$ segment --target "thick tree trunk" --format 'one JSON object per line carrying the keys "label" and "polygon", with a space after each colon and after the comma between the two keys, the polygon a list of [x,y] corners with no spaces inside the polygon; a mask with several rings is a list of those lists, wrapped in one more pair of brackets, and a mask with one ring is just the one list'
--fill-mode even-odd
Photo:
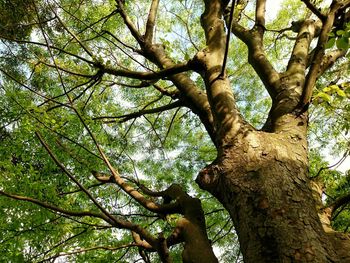
{"label": "thick tree trunk", "polygon": [[308,171],[307,148],[305,136],[295,135],[305,133],[285,132],[277,134],[252,131],[242,135],[234,141],[234,145],[222,150],[216,161],[201,171],[197,179],[200,186],[209,191],[222,203],[229,212],[234,223],[239,239],[245,263],[270,262],[343,262],[336,259],[335,250],[323,229],[318,216],[316,205],[307,176]]}

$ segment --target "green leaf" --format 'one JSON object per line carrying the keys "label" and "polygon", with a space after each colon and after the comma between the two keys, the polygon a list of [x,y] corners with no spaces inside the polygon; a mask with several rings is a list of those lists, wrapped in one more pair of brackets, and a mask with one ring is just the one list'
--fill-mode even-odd
{"label": "green leaf", "polygon": [[340,49],[347,50],[349,47],[349,39],[344,37],[340,37],[342,38],[338,38],[336,41],[336,45],[338,49]]}
{"label": "green leaf", "polygon": [[345,31],[343,30],[337,30],[336,33],[338,36],[341,36],[345,34]]}
{"label": "green leaf", "polygon": [[324,101],[329,102],[331,101],[331,96],[328,94],[323,92],[319,92],[315,97],[316,98],[320,98]]}
{"label": "green leaf", "polygon": [[335,42],[336,41],[334,37],[333,37],[329,39],[325,46],[326,49],[332,48],[334,46]]}
{"label": "green leaf", "polygon": [[338,95],[345,98],[346,96],[345,92],[343,90],[339,89],[336,91]]}

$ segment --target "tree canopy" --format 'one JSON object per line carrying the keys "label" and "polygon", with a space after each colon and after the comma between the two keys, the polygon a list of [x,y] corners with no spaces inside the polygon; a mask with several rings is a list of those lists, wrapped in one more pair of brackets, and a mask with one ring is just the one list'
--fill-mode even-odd
{"label": "tree canopy", "polygon": [[[0,228],[0,261],[13,262],[121,262],[199,262],[200,256],[211,262],[211,258],[220,262],[244,262],[231,213],[224,202],[204,186],[197,176],[220,156],[242,132],[241,128],[278,135],[289,131],[279,128],[281,115],[293,113],[296,117],[308,115],[308,179],[322,198],[316,205],[325,216],[330,229],[346,233],[350,232],[350,172],[334,170],[341,163],[349,161],[350,97],[349,62],[350,0],[317,1],[283,1],[277,6],[273,1],[145,0],[140,1],[104,0],[52,0],[14,1],[0,0]],[[204,249],[201,255],[192,255],[198,247]]]}

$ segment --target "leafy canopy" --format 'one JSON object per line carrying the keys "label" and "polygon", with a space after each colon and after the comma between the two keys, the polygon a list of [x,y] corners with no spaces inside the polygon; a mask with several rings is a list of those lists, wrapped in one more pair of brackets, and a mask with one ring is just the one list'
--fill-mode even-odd
{"label": "leafy canopy", "polygon": [[[200,169],[215,159],[216,150],[199,118],[184,104],[178,102],[179,92],[167,77],[143,79],[136,74],[132,76],[127,72],[159,72],[159,67],[141,55],[138,44],[123,18],[123,12],[127,13],[134,26],[142,33],[146,30],[150,1],[114,1],[110,0],[70,1],[2,1],[0,11],[1,41],[0,78],[0,192],[34,199],[43,203],[34,202],[30,199],[21,201],[1,195],[0,200],[0,261],[15,262],[40,262],[61,257],[77,262],[135,262],[141,257],[157,262],[158,258],[153,254],[140,252],[128,230],[108,224],[108,219],[92,216],[76,215],[72,212],[99,213],[104,210],[118,219],[127,220],[155,235],[161,230],[169,236],[181,216],[175,213],[166,216],[148,211],[116,185],[107,183],[101,179],[111,173],[105,158],[116,168],[122,178],[136,189],[142,184],[154,190],[163,190],[176,181],[190,194],[201,199],[206,221],[209,238],[214,246],[224,252],[220,259],[225,262],[233,262],[239,255],[237,239],[228,215],[213,197],[200,190],[193,180]],[[324,182],[327,203],[346,193],[349,187],[350,175],[323,168],[329,165],[324,159],[324,154],[349,154],[350,92],[348,54],[318,81],[313,98],[310,122],[310,176],[316,176]],[[187,61],[205,46],[204,33],[200,26],[200,17],[204,9],[202,1],[194,0],[170,1],[160,1],[153,38],[155,43],[165,45],[167,55],[175,62]],[[247,62],[247,49],[241,41],[233,37],[231,41],[227,70],[240,109],[245,118],[257,128],[262,126],[266,118],[271,102],[260,81]],[[301,10],[307,10],[301,1],[284,1],[276,18],[271,18],[267,25],[266,40],[267,54],[277,69],[283,69],[293,46],[290,39],[296,36],[290,29],[291,22],[303,17]],[[328,49],[348,49],[350,29],[348,24],[331,33],[327,45]],[[249,4],[244,10],[242,1],[236,8],[236,18],[245,26],[250,27],[253,8]],[[349,206],[342,206],[333,225],[338,229],[349,231]],[[186,73],[201,90],[205,89],[201,76],[191,72]],[[180,260],[181,246],[173,246],[170,251]],[[321,152],[326,146],[333,151]],[[65,210],[50,209],[49,205]]]}

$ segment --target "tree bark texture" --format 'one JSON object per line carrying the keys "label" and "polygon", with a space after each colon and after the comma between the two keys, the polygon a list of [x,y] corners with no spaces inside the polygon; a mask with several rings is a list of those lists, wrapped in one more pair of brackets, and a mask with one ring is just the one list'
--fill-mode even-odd
{"label": "tree bark texture", "polygon": [[197,178],[199,185],[213,194],[228,210],[236,228],[240,243],[245,263],[268,262],[350,262],[350,258],[340,258],[336,253],[340,244],[334,244],[322,227],[307,175],[308,171],[307,144],[305,135],[301,137],[288,133],[277,134],[256,131],[242,134],[234,142],[233,146],[224,149],[215,161],[200,172]]}

